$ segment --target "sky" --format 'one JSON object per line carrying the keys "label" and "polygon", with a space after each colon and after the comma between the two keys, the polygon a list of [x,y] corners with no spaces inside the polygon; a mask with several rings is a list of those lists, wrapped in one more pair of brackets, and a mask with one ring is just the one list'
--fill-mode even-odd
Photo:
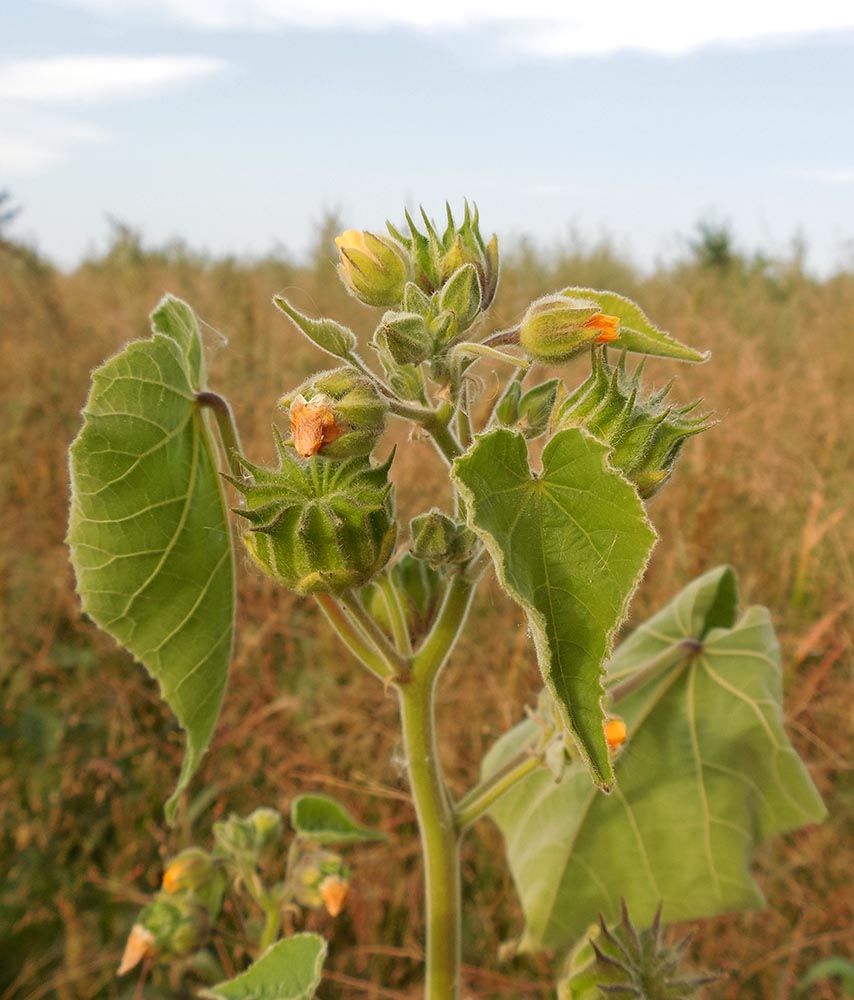
{"label": "sky", "polygon": [[178,238],[209,253],[257,256],[282,247],[298,258],[315,242],[318,224],[332,211],[349,227],[377,230],[421,203],[436,218],[468,197],[479,205],[483,229],[511,242],[524,233],[544,245],[576,237],[591,244],[604,238],[644,269],[680,256],[700,219],[730,227],[743,251],[790,255],[796,238],[804,241],[808,267],[819,275],[854,266],[854,7],[852,0],[718,0],[714,2],[599,0],[594,4],[520,0],[176,0],[4,0],[0,5],[0,185],[22,209],[10,231],[66,268],[107,246],[112,218],[140,230],[148,246]]}

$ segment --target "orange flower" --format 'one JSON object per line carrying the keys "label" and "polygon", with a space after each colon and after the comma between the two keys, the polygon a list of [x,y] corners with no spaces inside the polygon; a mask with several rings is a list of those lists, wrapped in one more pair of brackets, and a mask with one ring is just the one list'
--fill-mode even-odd
{"label": "orange flower", "polygon": [[620,321],[618,317],[600,313],[597,313],[583,324],[584,328],[598,330],[598,336],[594,339],[593,343],[608,343],[619,339],[619,329]]}
{"label": "orange flower", "polygon": [[333,874],[327,876],[320,884],[318,888],[322,899],[328,912],[332,917],[336,917],[343,909],[349,892],[349,883],[338,875]]}
{"label": "orange flower", "polygon": [[343,429],[336,422],[332,407],[332,399],[322,392],[307,402],[302,395],[298,395],[293,401],[290,407],[290,417],[295,449],[303,457],[315,456],[324,444],[334,441],[343,434]]}
{"label": "orange flower", "polygon": [[627,728],[625,723],[621,719],[609,719],[605,724],[605,736],[608,746],[611,751],[615,751],[625,742],[627,735]]}

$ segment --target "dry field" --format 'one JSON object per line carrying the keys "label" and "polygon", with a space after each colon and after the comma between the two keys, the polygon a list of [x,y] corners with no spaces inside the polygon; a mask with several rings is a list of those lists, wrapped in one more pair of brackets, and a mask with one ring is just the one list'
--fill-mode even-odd
{"label": "dry field", "polygon": [[[0,243],[0,456],[0,1000],[131,998],[135,986],[113,977],[123,943],[140,901],[157,886],[164,857],[194,839],[207,846],[212,820],[265,803],[285,809],[298,790],[327,790],[391,835],[391,845],[351,851],[355,880],[351,905],[338,921],[313,916],[309,922],[334,942],[324,998],[415,998],[420,974],[420,870],[413,811],[401,771],[394,701],[340,652],[313,605],[280,592],[241,562],[238,646],[221,726],[180,827],[167,830],[160,807],[176,775],[183,741],[143,673],[79,615],[63,541],[67,499],[66,447],[76,431],[91,369],[128,340],[147,333],[147,314],[166,289],[187,299],[207,324],[212,385],[232,400],[248,454],[261,463],[272,459],[271,422],[277,397],[308,374],[317,359],[270,304],[272,293],[284,291],[306,310],[329,313],[367,334],[372,316],[339,288],[326,246],[300,267],[272,257],[252,264],[197,258],[179,247],[147,253],[131,232],[119,231],[110,253],[62,276],[10,243]],[[656,322],[714,356],[704,367],[653,362],[646,368],[654,385],[678,374],[677,397],[703,396],[722,419],[718,428],[687,444],[675,477],[650,508],[661,539],[633,612],[638,621],[705,569],[726,561],[737,567],[743,600],[771,607],[784,651],[787,728],[831,810],[828,822],[767,845],[755,860],[768,908],[696,924],[691,954],[697,964],[723,972],[708,997],[771,1000],[793,997],[799,976],[823,955],[854,956],[854,773],[852,769],[854,570],[854,274],[816,283],[793,262],[695,260],[643,278],[605,248],[543,255],[522,247],[508,254],[493,320],[496,327],[513,323],[531,298],[569,284],[609,287],[635,297]],[[449,780],[457,792],[471,783],[478,759],[535,695],[539,676],[519,613],[489,581],[440,691],[442,746]],[[484,822],[467,839],[464,864],[466,981],[473,998],[552,997],[549,960],[499,962],[495,952],[521,925],[495,828]],[[401,507],[406,515],[443,499],[441,470],[426,443],[413,442],[394,464]],[[183,996],[155,977],[143,994],[150,998]],[[841,997],[838,986],[815,985],[812,998]]]}

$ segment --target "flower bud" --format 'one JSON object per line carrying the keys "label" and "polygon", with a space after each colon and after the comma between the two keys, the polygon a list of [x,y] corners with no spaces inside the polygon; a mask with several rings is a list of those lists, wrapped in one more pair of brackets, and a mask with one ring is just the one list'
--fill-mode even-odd
{"label": "flower bud", "polygon": [[339,274],[348,291],[365,304],[372,306],[394,306],[400,303],[408,276],[406,260],[403,251],[390,239],[367,232],[348,230],[334,239],[340,255]]}
{"label": "flower bud", "polygon": [[176,956],[188,955],[203,946],[210,932],[210,920],[204,907],[193,899],[171,898],[164,893],[158,893],[147,906],[142,909],[129,937],[119,969],[119,974],[129,971],[144,958],[160,953]]}
{"label": "flower bud", "polygon": [[205,888],[216,876],[218,868],[212,856],[202,849],[193,847],[181,852],[169,862],[163,874],[162,889],[169,894],[192,893]]}
{"label": "flower bud", "polygon": [[440,310],[450,312],[453,317],[451,328],[452,337],[456,337],[469,328],[481,311],[482,297],[482,290],[477,269],[472,263],[464,263],[452,273],[439,294],[439,302]]}
{"label": "flower bud", "polygon": [[310,850],[300,856],[289,873],[288,882],[292,889],[297,903],[306,908],[317,908],[324,905],[332,916],[338,915],[343,907],[349,887],[347,870],[340,855],[333,852],[322,850]]}
{"label": "flower bud", "polygon": [[602,314],[595,303],[554,293],[539,299],[530,305],[520,325],[519,340],[524,351],[532,360],[545,364],[559,364],[569,359],[592,344],[612,342],[618,338],[619,320],[615,317]]}
{"label": "flower bud", "polygon": [[350,367],[342,367],[313,376],[293,392],[282,397],[278,406],[289,411],[295,451],[305,458],[317,455],[332,459],[368,455],[383,431],[388,405],[369,379]]}
{"label": "flower bud", "polygon": [[426,514],[418,516],[410,522],[411,542],[411,551],[414,558],[426,561],[433,567],[445,564],[465,562],[470,557],[474,541],[474,535],[465,525],[455,522],[441,511],[435,508]]}
{"label": "flower bud", "polygon": [[715,422],[709,413],[690,417],[700,400],[682,408],[664,405],[670,386],[644,399],[640,397],[640,367],[630,376],[626,374],[624,361],[613,367],[594,355],[592,375],[558,407],[553,422],[554,431],[570,427],[583,427],[610,447],[609,463],[635,485],[643,500],[652,497],[670,476],[682,446],[687,439],[710,428]]}
{"label": "flower bud", "polygon": [[228,478],[245,497],[246,506],[235,510],[252,525],[242,538],[251,556],[261,569],[287,588],[300,594],[327,592],[336,593],[365,584],[385,566],[393,550],[396,537],[393,485],[387,480],[392,457],[377,467],[364,457],[329,462],[313,457],[302,463],[293,458],[278,432],[276,438],[280,459],[279,470],[264,470],[241,458],[240,463],[247,474],[245,479]]}
{"label": "flower bud", "polygon": [[255,843],[260,852],[280,839],[283,828],[283,821],[281,813],[277,810],[267,807],[262,807],[257,809],[249,816],[247,820],[253,831]]}
{"label": "flower bud", "polygon": [[221,850],[234,857],[241,857],[254,860],[258,852],[254,828],[248,820],[233,814],[225,820],[216,821],[213,825],[213,832],[216,843]]}
{"label": "flower bud", "polygon": [[389,223],[388,230],[395,240],[405,248],[409,256],[417,285],[429,296],[438,291],[465,265],[473,265],[481,292],[478,310],[487,310],[493,299],[497,288],[499,273],[498,239],[493,235],[488,244],[484,243],[479,227],[479,218],[477,208],[472,212],[466,202],[462,226],[457,226],[449,205],[446,205],[447,225],[441,236],[423,208],[421,212],[427,235],[420,232],[408,212],[405,213],[410,235],[404,235]]}
{"label": "flower bud", "polygon": [[374,343],[381,354],[387,354],[395,365],[412,364],[416,365],[426,360],[432,355],[434,346],[432,337],[424,316],[417,313],[407,312],[390,312],[383,316],[379,327],[374,336]]}

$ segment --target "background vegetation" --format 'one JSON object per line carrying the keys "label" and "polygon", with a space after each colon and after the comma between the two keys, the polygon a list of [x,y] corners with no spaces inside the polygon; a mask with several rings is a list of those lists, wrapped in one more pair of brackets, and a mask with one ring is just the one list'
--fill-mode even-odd
{"label": "background vegetation", "polygon": [[[261,464],[274,458],[270,424],[278,397],[316,367],[319,358],[270,305],[272,293],[285,291],[301,309],[335,316],[367,334],[373,315],[347,296],[334,274],[331,219],[310,261],[298,264],[276,255],[252,262],[201,257],[178,245],[149,251],[136,233],[117,223],[109,251],[62,275],[25,247],[0,239],[0,686],[0,1000],[131,998],[136,983],[114,979],[120,953],[138,906],[160,881],[163,859],[193,840],[208,846],[212,821],[265,803],[285,810],[294,793],[315,789],[336,794],[364,821],[386,829],[392,843],[353,851],[354,885],[348,910],[336,920],[312,914],[308,924],[333,940],[323,996],[376,999],[417,996],[421,934],[419,849],[397,741],[396,703],[341,652],[314,606],[280,591],[241,561],[238,645],[221,726],[179,827],[165,829],[161,806],[177,775],[183,740],[143,672],[80,615],[63,541],[67,499],[66,447],[76,431],[91,369],[130,339],[148,335],[147,315],[166,289],[188,300],[206,323],[212,384],[234,404],[248,455]],[[854,274],[814,281],[792,260],[744,259],[725,231],[706,225],[688,245],[684,263],[643,277],[606,246],[539,251],[527,244],[504,250],[502,282],[492,314],[496,328],[513,323],[531,298],[570,284],[612,288],[637,299],[655,321],[688,343],[713,350],[712,362],[698,368],[650,361],[646,370],[658,385],[677,371],[680,400],[702,394],[723,419],[719,427],[687,445],[673,481],[651,507],[661,539],[633,612],[640,621],[701,572],[724,561],[738,569],[743,600],[771,607],[784,652],[787,726],[829,807],[830,820],[770,845],[756,860],[769,908],[697,924],[692,952],[695,962],[725,974],[708,992],[714,998],[789,998],[803,973],[825,955],[853,955],[854,925],[851,868],[854,828],[852,689],[854,394]],[[444,759],[455,792],[472,782],[476,762],[539,689],[539,675],[520,612],[488,584],[440,694]],[[498,963],[498,946],[522,926],[497,832],[486,822],[466,839],[466,984],[476,997],[553,997],[553,966],[545,959]],[[400,453],[393,469],[404,513],[423,499],[442,501],[442,477],[427,441]],[[812,998],[842,996],[826,979],[810,987]],[[155,977],[145,996],[179,997]]]}

